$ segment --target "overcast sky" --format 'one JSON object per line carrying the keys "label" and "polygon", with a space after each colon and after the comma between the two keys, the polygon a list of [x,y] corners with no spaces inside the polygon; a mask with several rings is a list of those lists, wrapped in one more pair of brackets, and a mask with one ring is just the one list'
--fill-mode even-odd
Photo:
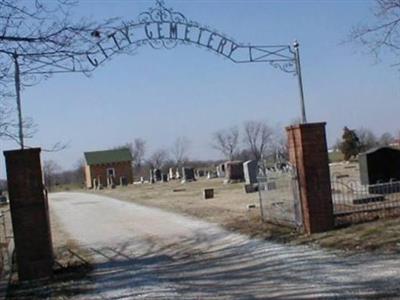
{"label": "overcast sky", "polygon": [[[180,46],[171,50],[154,50],[144,45],[132,56],[118,55],[97,69],[90,78],[78,74],[58,75],[23,92],[23,114],[33,118],[38,125],[40,132],[27,144],[45,148],[58,141],[70,143],[68,149],[59,153],[43,154],[43,159],[55,159],[64,169],[72,168],[85,151],[101,150],[129,142],[139,136],[147,141],[149,152],[162,147],[169,148],[177,136],[187,136],[192,142],[191,157],[196,159],[219,158],[218,154],[210,146],[210,137],[214,131],[235,125],[240,125],[247,120],[267,120],[271,126],[286,126],[300,115],[299,95],[296,77],[273,68],[266,64],[236,64],[195,46]],[[165,4],[184,14],[187,18],[209,26],[234,38],[239,42],[264,45],[291,44],[296,39],[300,42],[306,107],[309,122],[327,121],[328,142],[333,144],[345,125],[351,128],[365,127],[370,128],[377,134],[388,131],[396,134],[399,129],[400,95],[399,72],[390,66],[389,56],[377,65],[374,58],[362,53],[361,49],[351,44],[342,45],[352,26],[370,20],[373,2],[364,0],[356,1],[253,1],[249,0],[191,1],[170,1]],[[75,11],[77,16],[86,16],[95,19],[119,17],[124,20],[136,20],[139,13],[154,5],[154,1],[94,1],[81,1]],[[17,148],[13,143],[1,142],[1,150]],[[0,161],[0,178],[5,178],[3,157]]]}

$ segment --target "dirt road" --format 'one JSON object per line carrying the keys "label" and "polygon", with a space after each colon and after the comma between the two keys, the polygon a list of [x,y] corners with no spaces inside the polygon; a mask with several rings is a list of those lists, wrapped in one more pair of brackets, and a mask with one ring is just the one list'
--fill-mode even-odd
{"label": "dirt road", "polygon": [[384,299],[400,297],[400,260],[396,257],[351,256],[346,257],[302,246],[287,246],[265,241],[250,239],[242,235],[228,232],[218,226],[154,208],[150,208],[97,195],[80,193],[59,193],[50,195],[50,204],[52,221],[56,221],[60,230],[64,231],[92,256],[94,268],[87,278],[63,284],[63,288],[71,291],[69,299],[266,299],[311,299],[315,298],[332,299],[362,299],[367,298]]}

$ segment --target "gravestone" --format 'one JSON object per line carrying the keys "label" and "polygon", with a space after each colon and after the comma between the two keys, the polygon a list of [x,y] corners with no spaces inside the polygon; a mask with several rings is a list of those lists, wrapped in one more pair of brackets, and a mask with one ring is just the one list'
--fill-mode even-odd
{"label": "gravestone", "polygon": [[93,178],[93,189],[96,190],[98,189],[98,180],[95,178]]}
{"label": "gravestone", "polygon": [[217,176],[216,172],[212,171],[208,171],[207,174],[207,179],[212,179],[217,177]]}
{"label": "gravestone", "polygon": [[228,183],[244,181],[243,162],[241,161],[228,161],[226,162],[225,163],[225,181]]}
{"label": "gravestone", "polygon": [[217,176],[218,178],[222,178],[225,177],[225,168],[224,164],[221,164],[216,167]]}
{"label": "gravestone", "polygon": [[153,176],[155,181],[157,182],[161,181],[162,178],[160,177],[162,176],[161,171],[160,169],[154,169],[153,172]]}
{"label": "gravestone", "polygon": [[181,177],[180,173],[177,167],[175,174],[175,179],[178,179],[178,181]]}
{"label": "gravestone", "polygon": [[195,181],[195,173],[193,168],[183,167],[182,170],[182,182],[186,182]]}
{"label": "gravestone", "polygon": [[149,183],[153,184],[154,182],[155,184],[154,173],[152,169],[151,168],[149,171]]}
{"label": "gravestone", "polygon": [[169,180],[171,180],[175,179],[175,173],[173,169],[174,168],[169,168],[168,177],[169,175]]}
{"label": "gravestone", "polygon": [[248,185],[257,183],[258,165],[257,161],[253,160],[250,160],[243,163],[243,169],[245,181],[246,184]]}
{"label": "gravestone", "polygon": [[244,187],[245,193],[253,193],[258,191],[258,185],[254,184],[245,184]]}
{"label": "gravestone", "polygon": [[162,174],[161,177],[162,182],[168,182],[168,174]]}
{"label": "gravestone", "polygon": [[108,176],[107,179],[107,187],[110,188],[115,188],[114,176]]}
{"label": "gravestone", "polygon": [[125,176],[121,176],[120,179],[120,185],[123,186],[127,186],[128,185],[128,181],[126,177]]}
{"label": "gravestone", "polygon": [[214,189],[210,188],[205,188],[203,191],[203,199],[210,199],[214,197]]}
{"label": "gravestone", "polygon": [[386,183],[383,189],[381,186],[371,186],[369,193],[393,193],[398,192],[399,188],[400,174],[400,150],[388,147],[378,148],[372,149],[359,155],[359,161],[360,177],[362,185],[373,185]]}

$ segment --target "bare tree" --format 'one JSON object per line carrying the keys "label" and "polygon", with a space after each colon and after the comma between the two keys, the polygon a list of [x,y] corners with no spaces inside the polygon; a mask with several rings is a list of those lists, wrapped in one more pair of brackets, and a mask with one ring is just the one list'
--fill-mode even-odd
{"label": "bare tree", "polygon": [[275,158],[275,162],[284,162],[288,160],[289,159],[288,142],[287,135],[283,134],[281,130],[277,129],[273,135],[271,146],[272,153],[274,154]]}
{"label": "bare tree", "polygon": [[[0,139],[5,139],[12,140],[18,143],[18,139],[15,133],[19,127],[18,121],[16,121],[13,117],[14,110],[8,105],[6,105],[5,101],[0,100]],[[29,138],[33,137],[34,133],[36,133],[36,126],[31,118],[25,118],[22,125],[24,132],[24,137]]]}
{"label": "bare tree", "polygon": [[400,66],[400,0],[375,0],[374,15],[373,23],[360,25],[352,29],[350,36],[350,40],[359,43],[378,59],[383,51],[389,52],[395,56],[395,61],[394,65]]}
{"label": "bare tree", "polygon": [[51,191],[53,187],[56,183],[56,174],[61,172],[61,168],[55,161],[51,160],[45,160],[43,163],[43,168],[44,180],[45,184],[49,191]]}
{"label": "bare tree", "polygon": [[2,95],[15,95],[18,120],[18,133],[7,133],[16,136],[21,147],[24,148],[24,137],[25,137],[21,105],[21,93],[24,88],[37,83],[55,73],[80,72],[87,74],[95,68],[88,59],[89,55],[95,55],[103,50],[96,46],[98,40],[109,28],[111,21],[106,21],[100,24],[83,20],[72,22],[71,11],[74,2],[69,0],[49,1],[45,3],[39,0],[28,2],[5,0],[0,0],[0,89]]}
{"label": "bare tree", "polygon": [[189,149],[191,144],[189,139],[185,137],[178,137],[173,144],[170,151],[174,160],[174,163],[179,167],[181,167],[188,159],[188,155]]}
{"label": "bare tree", "polygon": [[213,141],[212,148],[219,150],[223,154],[225,158],[231,160],[235,159],[239,149],[239,131],[238,127],[230,127],[232,128],[217,131],[213,135]]}
{"label": "bare tree", "polygon": [[135,169],[140,170],[142,166],[146,150],[146,142],[144,139],[140,138],[135,138],[132,146],[131,147],[131,152],[133,157]]}
{"label": "bare tree", "polygon": [[149,162],[150,167],[160,169],[162,168],[168,159],[169,158],[168,153],[167,151],[163,149],[159,149],[154,152],[153,153],[148,159],[148,164]]}
{"label": "bare tree", "polygon": [[133,169],[134,167],[135,173],[136,174],[140,174],[142,170],[144,159],[145,152],[146,148],[146,141],[140,138],[136,138],[133,143],[127,143],[123,145],[115,147],[114,149],[128,148],[130,151],[133,159],[132,164]]}
{"label": "bare tree", "polygon": [[273,135],[273,131],[265,122],[257,121],[249,121],[244,123],[244,136],[243,140],[252,154],[253,159],[258,161],[265,155],[268,148],[266,147],[271,146]]}
{"label": "bare tree", "polygon": [[378,146],[378,140],[374,133],[369,129],[363,127],[356,130],[356,133],[359,140],[360,150],[360,152],[366,151],[377,146]]}
{"label": "bare tree", "polygon": [[73,182],[81,184],[82,183],[85,181],[85,162],[83,158],[80,158],[75,164],[73,171]]}
{"label": "bare tree", "polygon": [[395,139],[393,135],[391,133],[387,132],[384,132],[380,137],[378,142],[380,146],[388,146],[393,143],[394,143]]}

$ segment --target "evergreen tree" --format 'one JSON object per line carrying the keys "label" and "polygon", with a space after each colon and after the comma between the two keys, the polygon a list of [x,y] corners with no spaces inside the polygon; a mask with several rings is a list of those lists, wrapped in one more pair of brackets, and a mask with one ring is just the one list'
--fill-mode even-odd
{"label": "evergreen tree", "polygon": [[342,141],[340,145],[340,151],[344,154],[344,158],[347,162],[351,157],[355,156],[354,157],[358,155],[360,151],[360,141],[355,131],[350,129],[346,127],[344,127],[344,131],[342,137]]}

